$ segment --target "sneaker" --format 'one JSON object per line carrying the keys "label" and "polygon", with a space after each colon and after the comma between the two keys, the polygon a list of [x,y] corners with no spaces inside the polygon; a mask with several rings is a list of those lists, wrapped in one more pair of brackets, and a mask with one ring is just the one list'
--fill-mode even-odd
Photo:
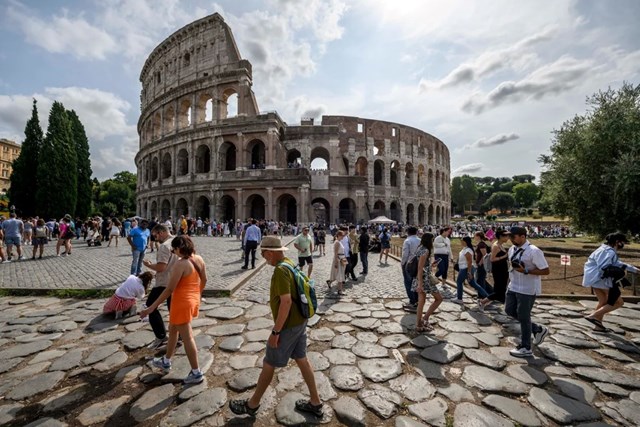
{"label": "sneaker", "polygon": [[519,346],[515,349],[513,349],[509,351],[509,352],[511,356],[520,358],[531,357],[533,356],[533,352],[529,349],[522,347]]}
{"label": "sneaker", "polygon": [[198,384],[204,381],[204,377],[201,371],[198,371],[198,373],[193,374],[193,371],[190,371],[188,375],[183,381],[184,384]]}
{"label": "sneaker", "polygon": [[541,330],[538,332],[533,334],[534,340],[533,338],[533,342],[536,346],[541,344],[544,340],[548,334],[549,332],[548,328],[544,326],[541,326]]}
{"label": "sneaker", "polygon": [[123,311],[116,311],[115,315],[115,319],[117,320],[122,318],[123,316]]}
{"label": "sneaker", "polygon": [[128,314],[129,316],[133,316],[137,314],[137,307],[135,304],[129,309]]}
{"label": "sneaker", "polygon": [[300,411],[309,413],[319,418],[323,417],[324,413],[323,412],[323,404],[315,405],[311,404],[310,400],[300,399],[295,402],[295,408]]}
{"label": "sneaker", "polygon": [[11,263],[11,260],[9,259],[4,260],[2,261],[3,265],[5,263]]}
{"label": "sneaker", "polygon": [[167,338],[162,339],[156,338],[152,343],[147,346],[148,350],[149,349],[155,350],[161,347],[166,345],[168,340],[167,339]]}
{"label": "sneaker", "polygon": [[18,258],[18,261],[24,260],[24,256],[20,255]]}
{"label": "sneaker", "polygon": [[161,357],[152,359],[152,362],[153,366],[166,370],[170,370],[171,368],[171,362],[169,361],[167,362],[164,357]]}
{"label": "sneaker", "polygon": [[455,298],[457,299],[452,299],[451,302],[456,304],[463,305],[464,305],[464,304],[463,300],[459,299]]}

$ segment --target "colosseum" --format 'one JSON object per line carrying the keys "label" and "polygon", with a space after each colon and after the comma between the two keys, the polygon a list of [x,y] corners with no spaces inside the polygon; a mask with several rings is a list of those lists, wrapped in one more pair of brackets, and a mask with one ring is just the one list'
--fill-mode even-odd
{"label": "colosseum", "polygon": [[349,116],[323,116],[320,124],[304,117],[298,126],[287,125],[276,112],[260,112],[252,88],[252,64],[241,57],[230,28],[217,12],[187,25],[174,33],[154,49],[147,59],[141,72],[141,113],[138,124],[140,147],[135,159],[137,167],[137,211],[141,216],[175,217],[183,214],[220,220],[253,217],[293,222],[356,223],[381,215],[409,224],[442,224],[450,221],[449,150],[443,142],[424,131],[397,123]]}

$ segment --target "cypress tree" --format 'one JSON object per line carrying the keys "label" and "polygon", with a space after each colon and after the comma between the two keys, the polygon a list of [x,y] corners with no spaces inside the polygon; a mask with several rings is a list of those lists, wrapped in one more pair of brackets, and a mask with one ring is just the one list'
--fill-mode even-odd
{"label": "cypress tree", "polygon": [[10,200],[10,204],[15,205],[19,213],[24,216],[33,216],[38,215],[35,195],[37,187],[37,182],[36,171],[38,170],[39,152],[43,137],[43,132],[39,122],[37,106],[37,102],[34,98],[31,118],[27,122],[25,128],[25,139],[22,144],[20,155],[14,161],[12,166],[11,185],[8,194]]}
{"label": "cypress tree", "polygon": [[91,213],[92,193],[93,186],[91,177],[92,173],[90,158],[89,144],[84,127],[75,111],[66,111],[70,121],[72,136],[75,148],[77,159],[77,201],[75,215],[84,219]]}
{"label": "cypress tree", "polygon": [[54,102],[49,115],[49,125],[39,155],[39,166],[37,172],[38,188],[36,194],[37,205],[39,210],[45,218],[60,218],[66,214],[74,215],[77,201],[77,160],[75,148],[72,137],[70,121],[62,103]]}

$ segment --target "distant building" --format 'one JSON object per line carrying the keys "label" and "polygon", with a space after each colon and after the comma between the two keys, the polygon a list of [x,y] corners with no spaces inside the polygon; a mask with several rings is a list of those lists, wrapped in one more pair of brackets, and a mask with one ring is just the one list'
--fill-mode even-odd
{"label": "distant building", "polygon": [[0,138],[0,193],[7,193],[10,187],[10,178],[12,170],[12,162],[19,156],[21,149],[21,145],[13,141]]}

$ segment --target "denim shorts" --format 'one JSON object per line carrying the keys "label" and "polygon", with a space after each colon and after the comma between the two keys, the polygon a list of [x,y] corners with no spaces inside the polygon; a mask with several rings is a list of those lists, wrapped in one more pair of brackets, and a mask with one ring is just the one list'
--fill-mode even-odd
{"label": "denim shorts", "polygon": [[7,236],[5,236],[5,243],[6,245],[10,245],[21,246],[21,240],[20,236],[11,237]]}
{"label": "denim shorts", "polygon": [[306,357],[307,340],[306,331],[306,321],[304,324],[290,328],[281,330],[278,348],[272,348],[267,344],[265,359],[263,361],[274,367],[278,368],[287,366],[289,359],[302,359]]}

